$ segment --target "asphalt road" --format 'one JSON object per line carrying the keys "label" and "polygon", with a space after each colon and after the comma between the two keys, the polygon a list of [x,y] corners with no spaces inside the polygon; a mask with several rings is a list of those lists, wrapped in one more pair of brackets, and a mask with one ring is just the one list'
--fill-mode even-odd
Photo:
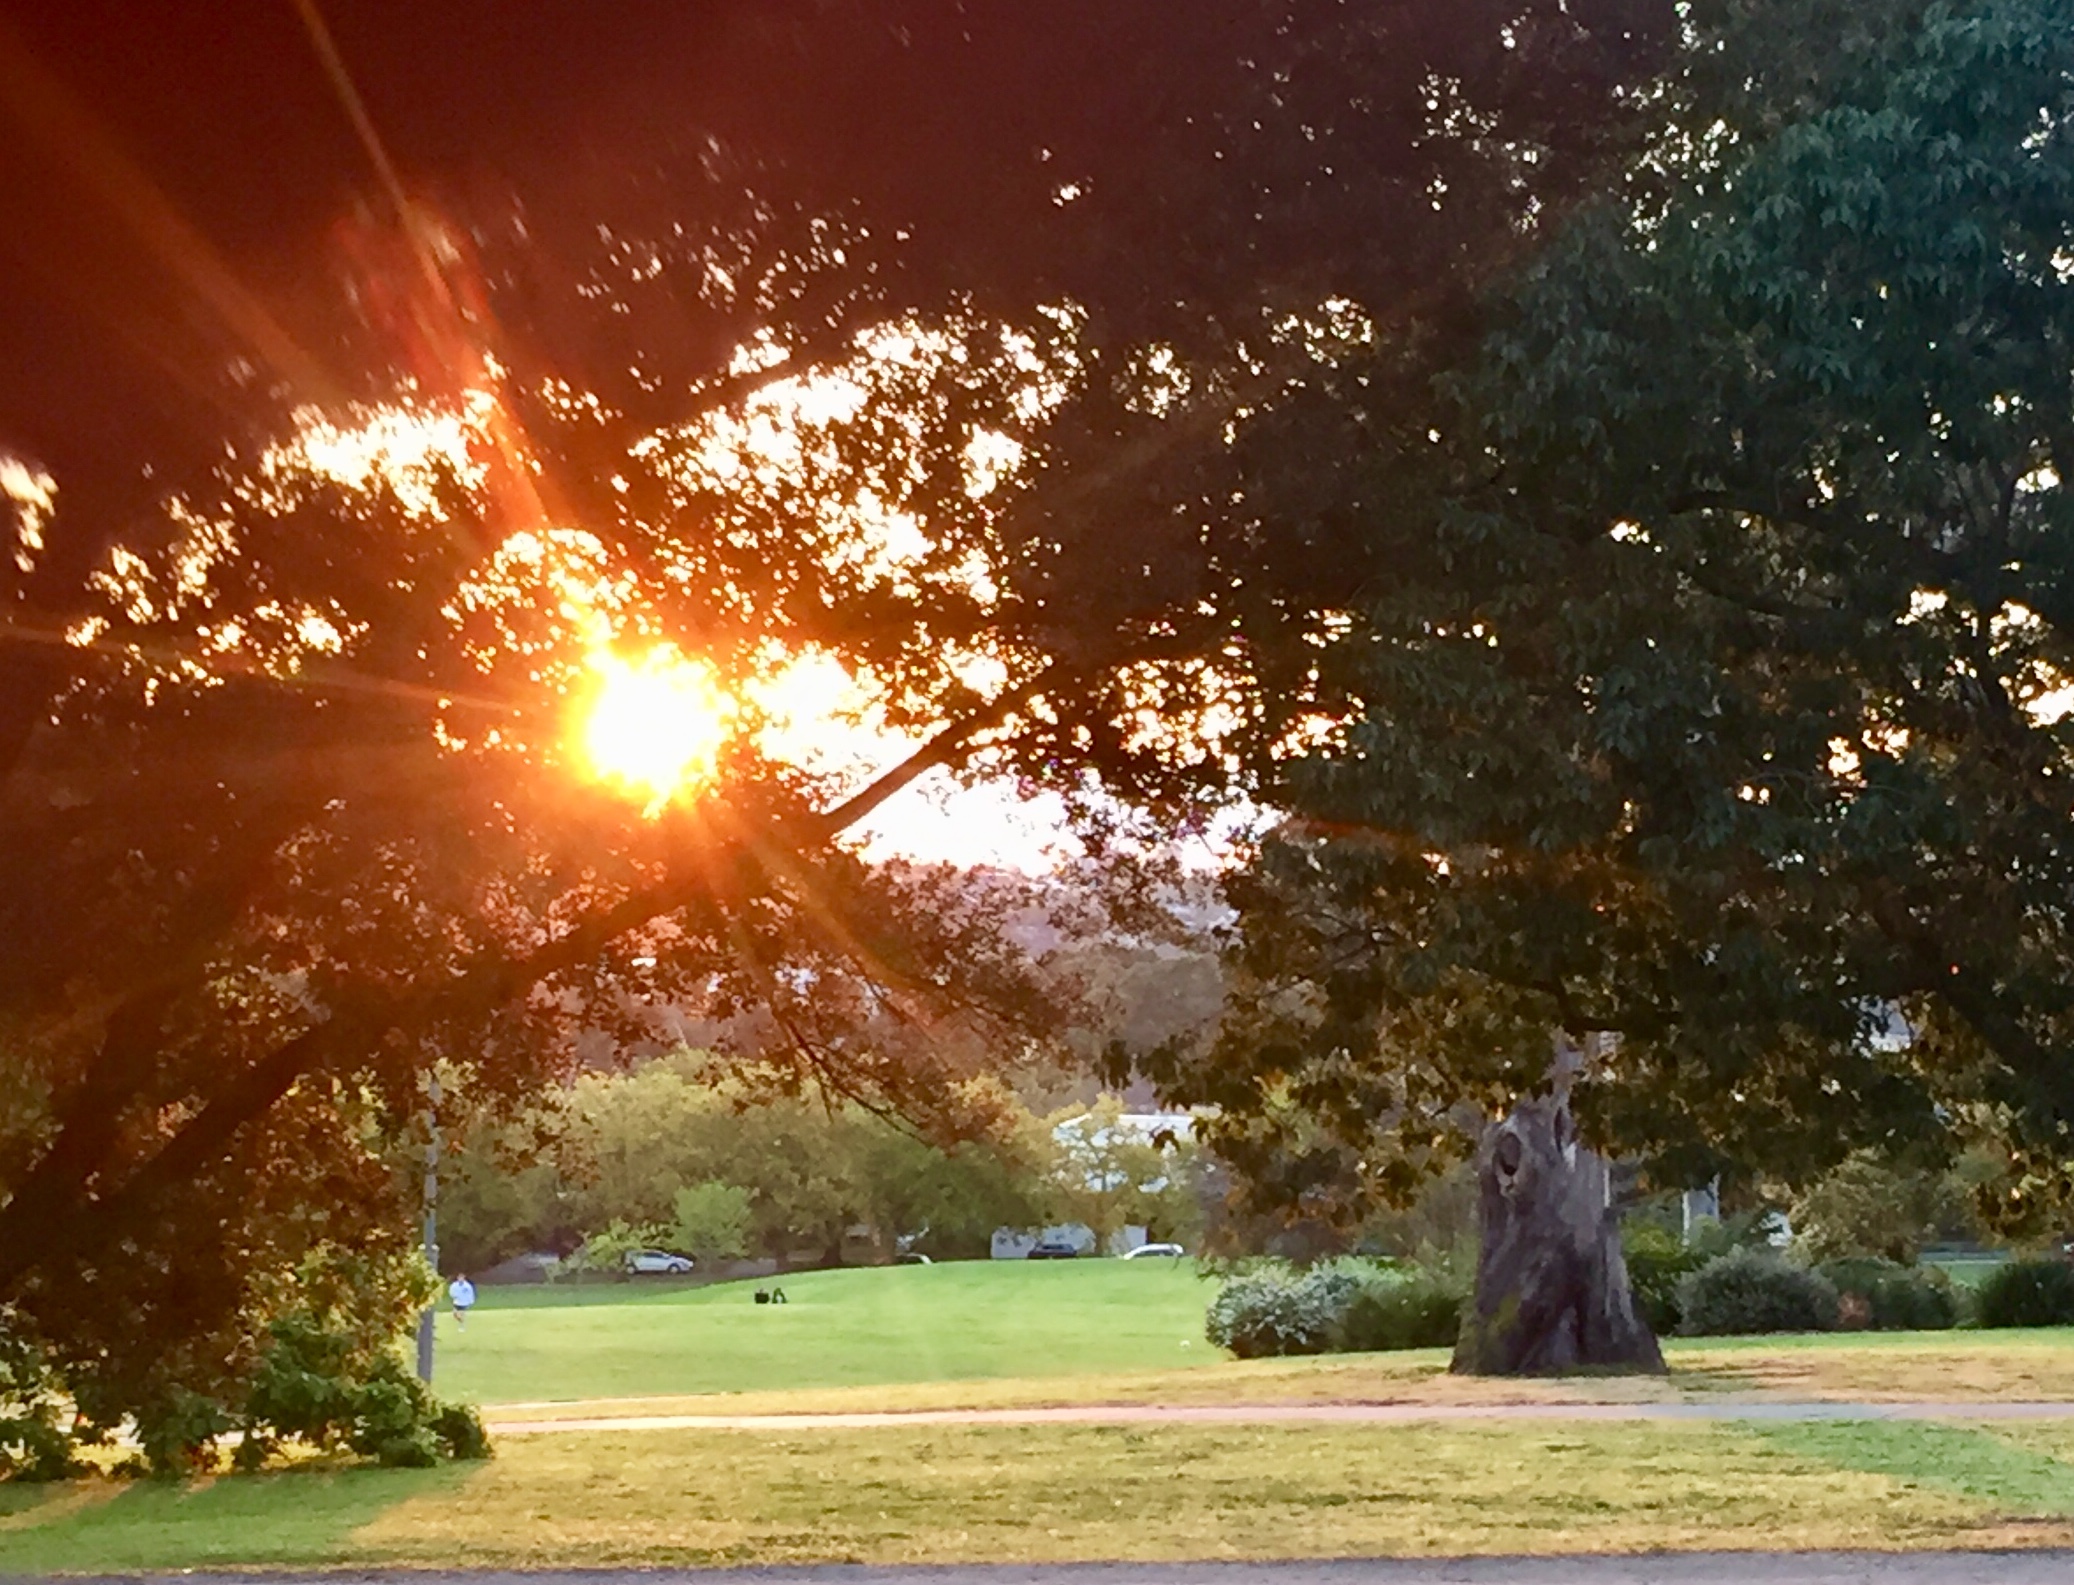
{"label": "asphalt road", "polygon": [[[1515,1558],[1247,1563],[946,1566],[909,1568],[841,1565],[769,1569],[513,1572],[456,1571],[195,1574],[120,1577],[166,1585],[259,1585],[269,1582],[320,1585],[1254,1585],[1602,1585],[1951,1585],[2067,1585],[2074,1580],[2074,1551],[2006,1551],[2002,1552],[1836,1553],[1690,1553],[1621,1557]],[[114,1585],[116,1576],[97,1581],[68,1580],[65,1585]]]}

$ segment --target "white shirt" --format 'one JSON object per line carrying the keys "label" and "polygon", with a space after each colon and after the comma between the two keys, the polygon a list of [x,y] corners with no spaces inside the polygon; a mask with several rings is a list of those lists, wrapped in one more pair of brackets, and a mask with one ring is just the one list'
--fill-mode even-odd
{"label": "white shirt", "polygon": [[475,1287],[466,1277],[458,1277],[449,1286],[449,1294],[452,1304],[457,1308],[466,1308],[472,1306],[476,1299]]}

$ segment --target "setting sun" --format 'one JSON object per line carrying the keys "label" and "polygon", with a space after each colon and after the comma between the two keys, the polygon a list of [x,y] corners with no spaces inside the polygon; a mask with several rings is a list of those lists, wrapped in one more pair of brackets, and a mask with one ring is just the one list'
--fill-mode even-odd
{"label": "setting sun", "polygon": [[645,813],[653,815],[691,783],[707,775],[728,732],[731,711],[708,666],[665,643],[634,661],[608,650],[597,651],[588,662],[600,679],[582,724],[582,747],[595,774],[647,799]]}

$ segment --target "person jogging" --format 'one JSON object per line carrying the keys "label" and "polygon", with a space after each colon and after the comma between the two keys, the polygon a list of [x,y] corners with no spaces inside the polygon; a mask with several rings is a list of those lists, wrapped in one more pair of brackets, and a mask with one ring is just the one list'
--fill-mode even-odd
{"label": "person jogging", "polygon": [[465,1274],[459,1274],[449,1284],[448,1293],[455,1317],[457,1329],[465,1329],[465,1317],[476,1301],[476,1292],[473,1284]]}

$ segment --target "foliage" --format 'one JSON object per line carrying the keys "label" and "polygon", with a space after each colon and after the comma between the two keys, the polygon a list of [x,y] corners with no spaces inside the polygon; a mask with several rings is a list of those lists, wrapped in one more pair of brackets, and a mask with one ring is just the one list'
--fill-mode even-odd
{"label": "foliage", "polygon": [[214,1472],[217,1441],[236,1425],[230,1409],[217,1398],[173,1384],[135,1408],[134,1430],[142,1461],[130,1460],[127,1466],[133,1472],[140,1467],[155,1476],[182,1479]]}
{"label": "foliage", "polygon": [[1960,1316],[1959,1298],[1949,1278],[1935,1267],[1911,1266],[1877,1258],[1864,1257],[1824,1261],[1816,1268],[1839,1294],[1839,1324],[1843,1329],[1902,1330],[1939,1330],[1957,1326]]}
{"label": "foliage", "polygon": [[1278,1271],[1262,1268],[1233,1277],[1224,1284],[1208,1307],[1204,1332],[1211,1345],[1229,1350],[1241,1358],[1310,1354],[1326,1351],[1337,1332],[1345,1304],[1357,1286],[1353,1279],[1324,1267],[1293,1280]]}
{"label": "foliage", "polygon": [[1478,1227],[1478,1188],[1473,1163],[1464,1161],[1438,1172],[1404,1206],[1379,1205],[1360,1223],[1358,1252],[1420,1262],[1450,1261],[1473,1267]]}
{"label": "foliage", "polygon": [[[439,1402],[404,1366],[399,1343],[432,1288],[422,1264],[324,1249],[293,1273],[292,1294],[253,1351],[251,1363],[217,1377],[218,1391],[202,1392],[165,1377],[150,1395],[127,1406],[139,1453],[122,1467],[174,1478],[214,1472],[222,1438],[237,1432],[236,1467],[257,1470],[291,1441],[321,1452],[349,1453],[388,1464],[426,1465],[441,1456],[486,1457],[488,1440],[473,1408]],[[0,1472],[22,1478],[55,1478],[77,1470],[77,1448],[105,1440],[113,1425],[106,1381],[87,1376],[85,1391],[44,1358],[29,1336],[12,1326],[0,1332]],[[70,1396],[81,1413],[62,1424],[59,1409]]]}
{"label": "foliage", "polygon": [[[923,770],[994,774],[1071,799],[1098,854],[1196,829],[1311,707],[1306,640],[1358,586],[1361,528],[1279,510],[1275,482],[1343,475],[1360,451],[1336,420],[1278,460],[1249,444],[1369,381],[1340,371],[1351,350],[1389,341],[1412,359],[1467,318],[1469,292],[1585,186],[1674,32],[1669,0],[1464,0],[1447,7],[1285,9],[1221,0],[1187,31],[1132,7],[969,15],[871,0],[737,0],[615,36],[640,70],[574,107],[546,151],[536,130],[421,171],[409,197],[321,224],[310,206],[350,182],[294,183],[295,235],[252,223],[275,194],[197,166],[182,183],[298,300],[263,307],[213,246],[201,296],[150,294],[151,357],[101,349],[153,398],[121,401],[54,352],[0,394],[51,472],[51,502],[7,502],[0,593],[12,629],[81,643],[9,643],[0,661],[0,1010],[40,1112],[0,1138],[0,1291],[135,1405],[172,1377],[215,1392],[266,1329],[244,1271],[280,1276],[316,1242],[352,1243],[409,1222],[410,1195],[368,1165],[415,1143],[425,1073],[439,1067],[506,1118],[601,1049],[658,1050],[695,1017],[735,1026],[736,1066],[775,1093],[846,1096],[911,1115],[948,1143],[982,1134],[965,1080],[1055,1033],[1060,1011],[1002,928],[1013,900],[927,866],[873,862],[839,837]],[[652,804],[583,765],[571,726],[610,673],[673,647],[708,667],[735,718],[696,795]],[[876,749],[840,765],[785,754],[762,729],[779,672],[827,662],[914,755],[880,775]],[[806,1151],[796,1205],[759,1204],[758,1236],[829,1240],[851,1208]],[[0,151],[44,214],[76,215],[76,174],[31,139]],[[384,115],[511,128],[510,96],[484,104],[478,117],[414,86],[369,93]],[[666,1220],[677,1182],[612,1214]],[[176,31],[168,46],[201,73],[222,64]],[[505,1247],[466,1228],[471,1262]],[[404,70],[377,50],[356,75]],[[449,213],[421,194],[475,194]]]}
{"label": "foliage", "polygon": [[631,1223],[615,1218],[602,1228],[586,1237],[578,1248],[560,1259],[552,1269],[552,1275],[558,1278],[566,1277],[625,1276],[626,1258],[633,1251],[668,1246],[669,1229],[660,1223]]}
{"label": "foliage", "polygon": [[78,1469],[61,1390],[44,1350],[11,1313],[0,1308],[0,1480],[48,1481],[66,1478]]}
{"label": "foliage", "polygon": [[1448,1271],[1421,1266],[1384,1268],[1365,1275],[1340,1316],[1335,1347],[1350,1351],[1373,1351],[1451,1347],[1460,1333],[1466,1286]]}
{"label": "foliage", "polygon": [[1678,1235],[1650,1221],[1630,1220],[1622,1225],[1622,1242],[1630,1288],[1637,1305],[1653,1332],[1662,1338],[1679,1331],[1682,1318],[1679,1295],[1683,1281],[1723,1251],[1710,1252],[1685,1243]]}
{"label": "foliage", "polygon": [[238,1420],[243,1437],[236,1455],[239,1468],[258,1469],[285,1441],[295,1440],[322,1451],[346,1450],[391,1466],[425,1467],[435,1462],[442,1450],[454,1458],[480,1458],[488,1455],[488,1440],[477,1415],[469,1406],[441,1403],[406,1367],[394,1348],[368,1350],[363,1339],[301,1315],[275,1322],[270,1343]]}
{"label": "foliage", "polygon": [[674,1196],[669,1241],[672,1247],[688,1252],[701,1261],[736,1259],[747,1253],[747,1235],[751,1220],[750,1193],[734,1184],[707,1180],[679,1188]]}
{"label": "foliage", "polygon": [[[1192,1243],[1197,1194],[1187,1142],[1166,1149],[1114,1128],[1119,1106],[1108,1100],[1038,1118],[997,1078],[966,1080],[959,1102],[973,1136],[953,1143],[931,1140],[852,1104],[760,1090],[727,1073],[713,1054],[682,1049],[622,1072],[588,1073],[503,1139],[463,1147],[459,1173],[466,1188],[459,1248],[546,1248],[572,1232],[600,1233],[618,1222],[633,1239],[718,1258],[747,1254],[831,1262],[841,1255],[847,1228],[873,1228],[881,1257],[906,1248],[942,1257],[984,1255],[995,1228],[1040,1226],[1085,1215],[1112,1227],[1143,1219],[1164,1235]],[[687,1192],[701,1201],[695,1226],[680,1215]],[[579,1256],[566,1269],[596,1268]],[[450,1224],[442,1201],[442,1244]]]}
{"label": "foliage", "polygon": [[1839,1323],[1839,1296],[1826,1277],[1772,1253],[1737,1248],[1684,1277],[1676,1293],[1684,1336],[1716,1336],[1833,1330]]}
{"label": "foliage", "polygon": [[1209,1305],[1205,1330],[1209,1341],[1244,1358],[1351,1350],[1359,1351],[1451,1346],[1459,1330],[1465,1290],[1459,1280],[1443,1270],[1385,1265],[1351,1260],[1321,1264],[1299,1274],[1264,1263],[1227,1280]]}
{"label": "foliage", "polygon": [[1191,1137],[1155,1138],[1123,1122],[1124,1104],[1114,1096],[1104,1096],[1091,1107],[1071,1107],[1046,1120],[1055,1146],[1049,1166],[1048,1219],[1077,1222],[1092,1229],[1101,1250],[1128,1224],[1144,1225],[1153,1239],[1197,1244],[1201,1227],[1194,1171],[1196,1152]]}
{"label": "foliage", "polygon": [[555,1153],[555,1139],[563,1114],[551,1095],[526,1118],[500,1125],[488,1119],[472,1119],[458,1128],[451,1122],[439,1169],[438,1234],[442,1267],[451,1272],[480,1272],[522,1253],[569,1248],[577,1241],[566,1186]]}
{"label": "foliage", "polygon": [[1794,1203],[1791,1219],[1795,1238],[1818,1263],[1868,1255],[1905,1266],[1914,1265],[1925,1243],[1966,1229],[1973,1219],[1964,1194],[1946,1174],[1892,1166],[1862,1151],[1844,1160],[1804,1192]]}
{"label": "foliage", "polygon": [[1992,1328],[2074,1325],[2074,1265],[2059,1259],[2027,1259],[2007,1262],[1991,1271],[1976,1290],[1977,1323]]}
{"label": "foliage", "polygon": [[1856,1149],[1903,1150],[1996,1134],[2026,1166],[1995,1215],[2045,1232],[2074,1109],[2074,934],[2062,902],[2074,859],[2074,720],[2049,704],[2074,670],[2074,501],[2061,344],[2074,337],[2074,285],[2056,267],[2074,211],[2074,40],[2053,0],[1854,7],[1842,45],[1780,53],[1839,16],[1834,7],[1694,6],[1688,70],[1665,83],[1659,135],[1628,164],[1622,196],[1565,216],[1546,249],[1487,297],[1482,344],[1436,383],[1437,404],[1395,423],[1371,404],[1361,486],[1313,503],[1320,520],[1358,524],[1375,577],[1313,659],[1323,690],[1348,699],[1343,730],[1291,759],[1268,801],[1290,813],[1229,892],[1237,912],[1227,1022],[1209,1052],[1147,1065],[1171,1095],[1219,1108],[1214,1145],[1282,1201],[1401,1199],[1483,1119],[1545,1082],[1551,1033],[1612,1038],[1573,1096],[1587,1137],[1640,1160],[1657,1183],[1694,1184],[1731,1170],[1807,1183]]}

